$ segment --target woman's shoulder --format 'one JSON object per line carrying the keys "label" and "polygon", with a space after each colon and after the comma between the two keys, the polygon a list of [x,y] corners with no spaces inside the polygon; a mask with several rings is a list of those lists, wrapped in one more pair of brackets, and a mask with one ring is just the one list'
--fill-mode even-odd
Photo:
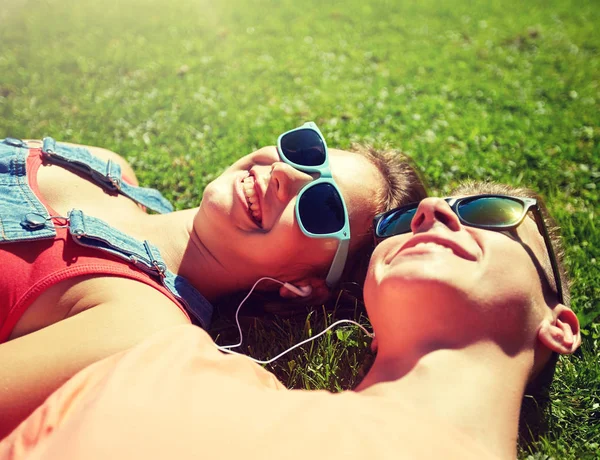
{"label": "woman's shoulder", "polygon": [[[81,314],[89,315],[91,310],[110,312],[113,318],[126,317],[129,323],[149,322],[153,324],[176,322],[190,323],[189,318],[179,303],[155,286],[134,277],[108,276],[104,274],[92,274],[64,280],[41,293],[22,315],[13,329],[9,340],[25,335]],[[120,327],[128,327],[123,324],[114,324]],[[94,313],[95,317],[101,313]]]}

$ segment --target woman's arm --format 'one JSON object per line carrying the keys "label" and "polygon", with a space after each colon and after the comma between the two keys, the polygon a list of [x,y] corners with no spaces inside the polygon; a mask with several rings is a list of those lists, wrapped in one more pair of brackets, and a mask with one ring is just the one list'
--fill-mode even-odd
{"label": "woman's arm", "polygon": [[176,305],[158,291],[149,290],[144,296],[131,301],[113,302],[100,305],[35,332],[0,345],[0,440],[7,435],[55,390],[78,371],[90,364],[117,352],[127,349],[156,332],[172,326],[189,322]]}

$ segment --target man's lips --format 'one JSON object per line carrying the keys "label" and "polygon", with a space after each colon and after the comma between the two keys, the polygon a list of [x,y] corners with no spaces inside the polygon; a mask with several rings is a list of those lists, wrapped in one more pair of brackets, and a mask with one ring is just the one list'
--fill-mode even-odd
{"label": "man's lips", "polygon": [[476,261],[478,257],[476,252],[467,249],[455,241],[451,239],[444,238],[439,236],[423,234],[417,234],[403,244],[401,248],[393,254],[392,259],[399,255],[422,254],[440,252],[450,252],[459,257],[471,261]]}

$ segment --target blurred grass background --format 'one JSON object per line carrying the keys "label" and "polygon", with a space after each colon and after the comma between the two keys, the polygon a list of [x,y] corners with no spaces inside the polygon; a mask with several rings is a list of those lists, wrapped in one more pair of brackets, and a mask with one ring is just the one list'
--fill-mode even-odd
{"label": "blurred grass background", "polygon": [[[121,154],[132,163],[142,184],[159,188],[180,209],[197,206],[204,186],[235,158],[275,142],[279,133],[314,119],[332,146],[346,148],[354,141],[398,148],[414,158],[435,193],[444,194],[462,178],[487,179],[531,187],[541,192],[563,230],[567,246],[568,267],[573,277],[573,306],[585,327],[583,353],[559,363],[550,416],[551,435],[519,453],[524,458],[599,458],[600,428],[600,269],[599,189],[600,185],[600,6],[597,1],[551,0],[474,2],[465,0],[361,1],[224,0],[128,0],[99,2],[88,0],[4,0],[0,13],[0,136],[39,138],[49,135],[61,140],[105,147]],[[340,389],[360,378],[362,360],[368,353],[365,339],[355,330],[340,330],[275,366],[275,371],[289,386]],[[299,321],[281,320],[252,328],[250,351],[264,358],[336,318],[336,312],[312,315]],[[361,316],[358,303],[353,316]]]}

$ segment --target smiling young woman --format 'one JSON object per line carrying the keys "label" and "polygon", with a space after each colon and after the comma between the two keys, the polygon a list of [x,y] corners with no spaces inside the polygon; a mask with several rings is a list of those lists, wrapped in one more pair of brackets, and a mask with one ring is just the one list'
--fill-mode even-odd
{"label": "smiling young woman", "polygon": [[[132,168],[117,154],[101,149],[56,142],[53,138],[28,142],[8,137],[0,142],[0,263],[4,269],[0,277],[0,382],[0,437],[14,427],[52,391],[81,368],[112,353],[126,349],[160,329],[191,322],[208,328],[212,311],[211,302],[225,294],[248,288],[265,275],[298,285],[313,287],[308,300],[316,301],[327,295],[341,277],[347,257],[368,250],[370,222],[375,214],[404,201],[422,198],[425,192],[414,169],[398,154],[365,155],[329,149],[316,125],[310,123],[281,136],[277,146],[265,147],[240,159],[207,186],[199,208],[173,212],[172,206],[155,190],[138,187]],[[297,296],[287,288],[270,285],[285,297]]]}

